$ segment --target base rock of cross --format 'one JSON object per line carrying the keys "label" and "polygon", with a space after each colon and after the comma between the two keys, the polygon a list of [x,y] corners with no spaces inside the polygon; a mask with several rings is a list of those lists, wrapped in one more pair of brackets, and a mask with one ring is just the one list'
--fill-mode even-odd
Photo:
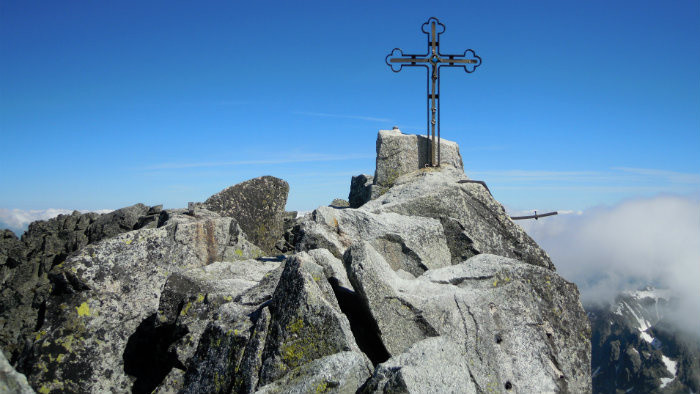
{"label": "base rock of cross", "polygon": [[283,211],[289,186],[273,176],[258,178],[222,191],[190,211],[138,205],[104,215],[76,213],[33,224],[20,240],[7,231],[0,240],[0,269],[3,291],[0,300],[0,345],[9,362],[0,383],[29,384],[36,392],[236,393],[381,392],[385,393],[591,392],[590,327],[575,285],[558,276],[548,255],[508,216],[503,208],[481,184],[467,182],[457,144],[442,139],[442,167],[428,167],[429,140],[394,130],[378,133],[376,174],[352,177],[348,208],[342,204],[325,205],[303,216]]}

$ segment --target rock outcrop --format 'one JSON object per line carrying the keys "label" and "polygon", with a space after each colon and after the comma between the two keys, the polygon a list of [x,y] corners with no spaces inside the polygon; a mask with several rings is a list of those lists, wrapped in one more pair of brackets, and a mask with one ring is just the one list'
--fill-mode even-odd
{"label": "rock outcrop", "polygon": [[225,189],[220,192],[209,197],[204,203],[204,207],[225,216],[234,218],[238,223],[251,242],[258,246],[268,254],[276,254],[275,244],[284,234],[284,211],[289,191],[289,186],[287,182],[281,179],[270,176],[264,176],[249,180]]}
{"label": "rock outcrop", "polygon": [[[359,207],[324,206],[297,219],[283,212],[282,194],[286,201],[287,185],[263,177],[226,189],[195,209],[194,216],[184,210],[165,210],[142,227],[87,244],[48,266],[43,309],[26,339],[23,352],[13,364],[40,393],[53,391],[190,393],[425,392],[591,392],[589,326],[575,286],[557,275],[547,254],[513,222],[483,186],[466,182],[457,145],[444,139],[442,168],[422,168],[421,138],[393,132],[379,132],[377,174],[370,189],[382,190]],[[6,236],[1,240],[0,261],[16,270],[18,240]],[[110,223],[128,221],[125,216],[113,215],[100,229],[122,228]],[[352,182],[366,188],[369,177]]]}
{"label": "rock outcrop", "polygon": [[47,273],[56,265],[61,263],[71,254],[92,243],[132,230],[156,226],[161,213],[161,206],[149,207],[141,203],[105,214],[89,213],[82,214],[76,211],[69,215],[61,215],[50,220],[32,222],[20,241],[10,231],[4,231],[0,236],[0,336],[0,346],[13,362],[17,361],[25,346],[25,339],[33,335],[39,325],[46,308],[46,301],[51,288]]}
{"label": "rock outcrop", "polygon": [[170,211],[163,226],[123,233],[82,249],[51,269],[49,276],[52,286],[51,296],[47,298],[44,318],[38,322],[32,350],[32,367],[27,376],[32,384],[45,390],[82,391],[99,392],[135,390],[139,392],[160,373],[166,372],[178,363],[166,349],[181,335],[171,325],[154,326],[155,318],[164,285],[171,274],[212,264],[216,261],[243,259],[261,255],[260,250],[248,242],[233,219],[199,209],[197,217]]}

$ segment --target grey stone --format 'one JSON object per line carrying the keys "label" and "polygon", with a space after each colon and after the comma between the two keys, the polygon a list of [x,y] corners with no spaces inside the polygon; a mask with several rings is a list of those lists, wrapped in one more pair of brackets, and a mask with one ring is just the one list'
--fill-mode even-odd
{"label": "grey stone", "polygon": [[287,254],[288,253],[293,253],[295,249],[294,246],[295,231],[295,227],[297,223],[297,211],[286,211],[283,215],[283,236],[277,240],[275,245],[275,249],[281,253]]}
{"label": "grey stone", "polygon": [[337,198],[333,200],[329,206],[331,207],[338,208],[345,208],[350,206],[348,201],[343,199],[342,199]]}
{"label": "grey stone", "polygon": [[341,258],[347,248],[356,240],[367,240],[382,254],[395,270],[403,270],[416,276],[428,269],[451,265],[451,258],[442,227],[439,220],[417,216],[413,217],[392,213],[375,213],[360,209],[349,209],[339,210],[327,207],[318,207],[311,216],[301,221],[297,246],[297,250],[328,249],[336,258]]}
{"label": "grey stone", "polygon": [[221,215],[235,218],[250,241],[261,248],[265,253],[273,255],[277,253],[274,245],[284,234],[284,211],[289,191],[289,186],[287,182],[281,179],[270,176],[264,176],[249,180],[227,188],[218,193],[211,196],[203,203],[204,207]]}
{"label": "grey stone", "polygon": [[16,371],[9,363],[1,350],[0,353],[0,393],[27,394],[34,394],[34,390],[29,386],[26,377],[22,374]]}
{"label": "grey stone", "polygon": [[546,252],[540,248],[524,230],[510,219],[505,210],[482,185],[471,183],[457,183],[467,177],[460,171],[451,167],[439,167],[420,170],[397,178],[393,187],[380,197],[365,204],[358,210],[374,213],[392,212],[411,217],[427,217],[439,219],[446,225],[446,235],[450,237],[447,244],[452,246],[453,262],[471,254],[486,253],[515,258],[527,263],[553,269],[555,268]]}
{"label": "grey stone", "polygon": [[184,385],[185,373],[182,369],[174,368],[169,372],[164,379],[153,392],[155,394],[174,394],[179,392]]}
{"label": "grey stone", "polygon": [[232,218],[227,218],[202,210],[202,215],[195,217],[172,213],[163,227],[138,230],[120,234],[84,248],[53,268],[50,275],[53,286],[52,295],[47,299],[45,320],[35,335],[31,361],[33,368],[28,378],[33,386],[43,385],[52,390],[105,392],[109,391],[152,390],[177,362],[175,356],[168,351],[168,346],[182,335],[171,325],[157,326],[155,322],[161,294],[167,278],[173,273],[207,265],[224,257],[251,258],[243,253],[240,257],[230,249],[260,251],[247,242]]}
{"label": "grey stone", "polygon": [[185,382],[181,393],[185,394],[208,393],[229,393],[233,385],[238,363],[242,356],[250,336],[251,321],[240,315],[229,323],[225,320],[219,321],[213,321],[208,324],[200,340],[199,345],[185,375]]}
{"label": "grey stone", "polygon": [[262,366],[262,354],[264,350],[267,336],[269,331],[271,316],[268,306],[261,309],[261,310],[243,354],[234,382],[233,392],[242,393],[250,393],[255,392],[259,379],[259,373]]}
{"label": "grey stone", "polygon": [[[32,317],[23,322],[26,332],[6,337],[15,341],[14,365],[40,391],[229,393],[330,391],[335,392],[587,392],[591,390],[589,326],[574,285],[557,276],[548,257],[507,215],[482,185],[457,183],[466,179],[457,147],[443,149],[443,167],[420,168],[428,149],[421,153],[421,137],[403,135],[397,132],[381,132],[378,141],[378,175],[369,189],[376,197],[357,208],[322,207],[298,219],[283,211],[288,187],[282,180],[260,178],[226,189],[192,211],[135,206],[95,223],[101,216],[68,215],[48,224],[35,225],[34,233],[21,241],[7,235],[0,238],[0,270],[4,283],[32,276],[20,293]],[[259,234],[269,238],[265,252],[248,240]],[[260,256],[271,251],[289,253],[293,249],[298,253],[270,259]],[[253,227],[263,223],[266,231],[247,231],[245,221]],[[92,243],[88,234],[91,229],[105,237]],[[619,358],[634,358],[622,349]]]}
{"label": "grey stone", "polygon": [[384,346],[390,355],[397,355],[405,351],[413,344],[425,338],[438,335],[436,330],[421,315],[420,311],[415,310],[412,303],[401,295],[395,283],[401,280],[395,273],[381,255],[375,251],[369,243],[360,241],[352,246],[345,255],[345,263],[348,267],[349,278],[358,295],[372,315],[378,326],[380,336]]}
{"label": "grey stone", "polygon": [[[55,218],[31,223],[20,241],[4,232],[0,241],[0,313],[0,346],[11,359],[17,360],[23,351],[25,342],[34,336],[33,330],[39,325],[37,318],[44,307],[51,288],[47,274],[54,266],[63,262],[69,256],[87,245],[135,229],[147,216],[151,209],[141,203],[102,215],[95,213],[82,214],[76,211],[69,215],[60,215]],[[152,218],[159,216],[153,213]]]}
{"label": "grey stone", "polygon": [[130,231],[136,227],[141,217],[147,215],[150,209],[149,207],[142,204],[136,204],[100,216],[95,219],[94,223],[91,223],[86,234],[91,244],[102,239],[109,238],[126,231]]}
{"label": "grey stone", "polygon": [[371,375],[372,365],[364,354],[350,351],[346,351],[329,355],[315,360],[303,365],[281,378],[259,389],[256,393],[261,394],[284,393],[292,394],[319,393],[338,393],[355,394],[358,389]]}
{"label": "grey stone", "polygon": [[[179,289],[179,297],[165,297],[169,290],[168,285],[161,298],[159,314],[163,313],[168,319],[158,319],[167,325],[173,319],[167,315],[168,305],[185,305],[175,318],[177,328],[186,331],[185,335],[171,346],[187,369],[181,384],[178,388],[166,380],[159,387],[169,385],[168,390],[180,390],[187,393],[212,392],[254,392],[262,363],[261,355],[266,340],[270,319],[268,304],[277,285],[283,268],[279,261],[264,261],[249,260],[235,263],[217,263],[184,273],[189,284],[172,286]],[[176,301],[190,294],[187,302]],[[210,291],[204,295],[205,290]]]}
{"label": "grey stone", "polygon": [[342,261],[334,256],[326,249],[314,249],[307,252],[313,258],[314,262],[323,268],[326,279],[335,281],[338,285],[350,290],[353,290],[352,286],[347,276],[345,267]]}
{"label": "grey stone", "polygon": [[283,377],[297,368],[322,357],[345,351],[360,352],[353,336],[348,319],[341,311],[332,289],[325,277],[323,267],[317,265],[307,253],[299,253],[287,259],[283,273],[270,303],[271,321],[262,356],[259,385],[263,386]]}
{"label": "grey stone", "polygon": [[[460,345],[462,355],[468,362],[471,378],[478,391],[503,390],[506,386],[525,392],[559,391],[590,392],[590,331],[574,285],[564,280],[548,269],[497,256],[483,254],[474,257],[461,264],[428,271],[416,279],[405,279],[399,276],[367,242],[354,244],[345,255],[349,279],[375,322],[382,342],[392,357],[397,357],[419,342],[432,337],[443,337]],[[428,365],[433,354],[426,352],[424,362]],[[372,379],[383,381],[385,377],[379,376]]]}
{"label": "grey stone", "polygon": [[[436,337],[422,340],[411,346],[407,351],[396,356],[383,363],[378,365],[372,377],[361,390],[362,393],[433,393],[437,394],[446,393],[477,393],[476,386],[472,380],[469,365],[469,361],[464,355],[464,351],[459,344],[453,342],[443,337]],[[503,391],[495,388],[491,391]]]}
{"label": "grey stone", "polygon": [[[175,355],[180,363],[184,365],[188,364],[196,349],[199,339],[210,320],[213,320],[223,304],[234,302],[247,293],[254,293],[257,289],[251,290],[262,282],[266,277],[271,276],[276,285],[279,277],[272,272],[281,266],[279,261],[244,260],[233,262],[215,262],[206,266],[172,274],[168,278],[160,297],[155,327],[172,325],[185,334],[169,346],[169,350]],[[258,306],[248,304],[249,308],[241,310],[251,312]],[[274,287],[269,287],[267,294],[269,300]]]}
{"label": "grey stone", "polygon": [[[377,156],[376,161],[376,169],[373,181],[373,198],[378,194],[382,194],[394,185],[395,181],[402,175],[410,173],[426,167],[430,161],[430,141],[426,136],[418,135],[406,135],[397,129],[392,130],[379,130],[376,145]],[[441,166],[450,166],[462,171],[463,164],[458,145],[454,142],[441,139],[440,147],[441,151]]]}
{"label": "grey stone", "polygon": [[372,175],[360,174],[362,175],[352,176],[350,190],[348,199],[350,208],[358,208],[371,199],[371,187],[374,178]]}

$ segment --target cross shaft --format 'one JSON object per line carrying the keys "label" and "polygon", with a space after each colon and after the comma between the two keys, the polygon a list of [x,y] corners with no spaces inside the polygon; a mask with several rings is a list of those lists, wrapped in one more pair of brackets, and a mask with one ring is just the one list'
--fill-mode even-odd
{"label": "cross shaft", "polygon": [[427,88],[427,131],[429,143],[430,161],[430,166],[440,166],[440,107],[439,103],[440,77],[440,68],[445,67],[463,67],[467,73],[472,73],[481,63],[481,59],[473,50],[469,49],[462,54],[441,54],[440,49],[440,34],[444,33],[445,27],[437,18],[433,17],[423,24],[421,30],[428,35],[428,51],[424,54],[403,54],[402,50],[395,47],[385,60],[387,65],[395,72],[399,72],[404,66],[411,67],[425,67],[428,73]]}

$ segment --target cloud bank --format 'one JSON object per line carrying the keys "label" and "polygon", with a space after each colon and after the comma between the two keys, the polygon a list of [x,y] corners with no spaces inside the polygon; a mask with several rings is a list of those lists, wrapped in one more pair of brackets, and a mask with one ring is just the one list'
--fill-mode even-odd
{"label": "cloud bank", "polygon": [[681,311],[677,317],[683,326],[700,329],[700,200],[688,197],[668,196],[630,200],[611,207],[605,207],[534,221],[527,221],[518,223],[549,253],[561,276],[578,284],[584,302],[611,302],[620,291],[635,289],[648,284],[671,289],[680,297]]}

